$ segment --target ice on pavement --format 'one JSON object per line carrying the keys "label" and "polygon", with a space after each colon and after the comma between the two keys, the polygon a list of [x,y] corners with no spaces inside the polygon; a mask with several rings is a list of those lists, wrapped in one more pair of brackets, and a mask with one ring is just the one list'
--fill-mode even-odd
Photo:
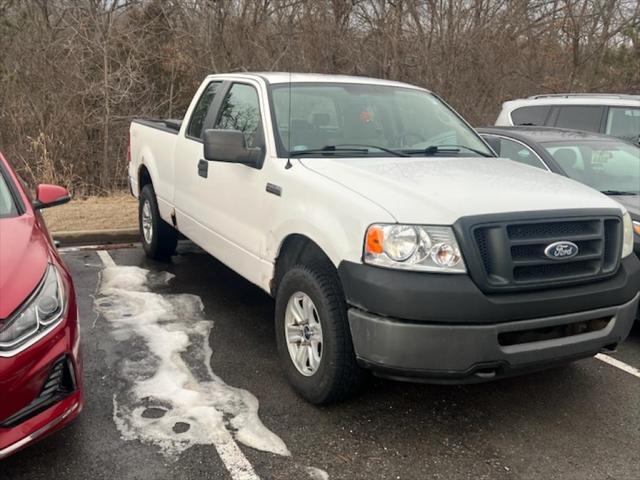
{"label": "ice on pavement", "polygon": [[329,480],[329,476],[327,472],[321,469],[314,467],[307,467],[307,469],[306,470],[312,480]]}
{"label": "ice on pavement", "polygon": [[259,403],[256,397],[246,390],[229,386],[212,371],[210,364],[211,352],[208,341],[213,323],[204,317],[201,299],[196,295],[159,293],[150,290],[161,290],[173,276],[168,273],[154,273],[141,268],[129,266],[117,266],[104,268],[96,308],[111,324],[114,338],[125,346],[119,371],[126,386],[113,397],[114,420],[122,437],[127,440],[137,440],[158,446],[167,457],[175,457],[192,445],[216,445],[233,440],[229,433],[238,441],[252,448],[281,455],[291,455],[283,441],[263,425],[258,415]]}

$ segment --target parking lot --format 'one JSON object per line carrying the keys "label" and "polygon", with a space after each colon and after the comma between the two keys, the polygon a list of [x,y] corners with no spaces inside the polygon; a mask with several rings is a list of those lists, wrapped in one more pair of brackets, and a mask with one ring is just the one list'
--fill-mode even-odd
{"label": "parking lot", "polygon": [[[594,358],[550,371],[490,383],[464,386],[417,385],[373,379],[365,394],[347,403],[318,408],[302,401],[290,388],[280,368],[274,340],[273,302],[266,294],[190,244],[184,242],[170,265],[148,261],[139,246],[107,250],[67,250],[63,256],[74,277],[79,305],[84,362],[85,408],[75,424],[2,462],[0,477],[10,479],[219,479],[453,479],[552,478],[573,479],[640,479],[640,377]],[[640,368],[640,328],[636,327],[615,358],[634,368]]]}

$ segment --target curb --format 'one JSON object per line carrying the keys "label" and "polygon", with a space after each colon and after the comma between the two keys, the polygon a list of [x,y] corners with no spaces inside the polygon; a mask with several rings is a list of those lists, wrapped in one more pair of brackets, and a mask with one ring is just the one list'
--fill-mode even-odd
{"label": "curb", "polygon": [[92,245],[100,244],[103,245],[114,244],[131,243],[139,241],[140,237],[140,231],[136,228],[134,229],[91,230],[83,231],[52,232],[53,239],[58,242],[61,247]]}

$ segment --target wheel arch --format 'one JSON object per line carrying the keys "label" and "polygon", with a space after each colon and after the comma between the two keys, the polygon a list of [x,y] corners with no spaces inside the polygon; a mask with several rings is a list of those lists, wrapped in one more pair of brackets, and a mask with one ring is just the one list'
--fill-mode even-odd
{"label": "wheel arch", "polygon": [[307,235],[298,233],[290,233],[281,241],[275,262],[273,276],[269,285],[272,296],[275,296],[279,284],[282,278],[290,268],[298,264],[309,264],[318,261],[325,262],[333,268],[337,268],[335,264],[319,243]]}
{"label": "wheel arch", "polygon": [[156,191],[158,187],[157,179],[160,178],[153,153],[149,147],[145,145],[142,148],[139,156],[137,159],[137,167],[138,195],[146,184],[151,184]]}
{"label": "wheel arch", "polygon": [[138,192],[141,192],[144,186],[148,184],[153,185],[152,177],[146,165],[143,162],[138,169]]}

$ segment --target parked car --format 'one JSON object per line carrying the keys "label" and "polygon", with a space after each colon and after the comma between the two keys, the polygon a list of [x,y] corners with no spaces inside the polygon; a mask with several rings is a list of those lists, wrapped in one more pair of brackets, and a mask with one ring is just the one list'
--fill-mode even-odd
{"label": "parked car", "polygon": [[640,95],[596,94],[575,94],[566,94],[538,95],[525,99],[521,99],[505,102],[495,124],[497,126],[547,126],[587,131],[615,136],[634,143],[640,143]]}
{"label": "parked car", "polygon": [[0,432],[0,460],[69,424],[81,411],[83,403],[81,364],[77,312],[73,282],[48,233],[39,210],[66,202],[70,197],[66,189],[52,185],[37,186],[35,201],[31,199],[4,157],[0,154]]}
{"label": "parked car", "polygon": [[241,73],[207,76],[193,98],[184,120],[136,120],[131,124],[129,178],[133,194],[138,197],[143,248],[150,258],[165,258],[174,252],[178,231],[274,297],[276,342],[288,379],[302,396],[314,404],[335,401],[356,393],[366,377],[365,368],[388,378],[449,383],[485,381],[564,363],[613,349],[628,336],[639,300],[640,262],[633,253],[632,221],[623,206],[587,186],[497,157],[490,148],[458,114],[430,91],[406,84],[367,78],[309,74]]}
{"label": "parked car", "polygon": [[609,136],[573,130],[541,127],[489,127],[477,129],[479,133],[492,147],[499,156],[565,176],[585,184],[611,197],[626,207],[632,219],[634,231],[634,250],[640,257],[640,147]]}

